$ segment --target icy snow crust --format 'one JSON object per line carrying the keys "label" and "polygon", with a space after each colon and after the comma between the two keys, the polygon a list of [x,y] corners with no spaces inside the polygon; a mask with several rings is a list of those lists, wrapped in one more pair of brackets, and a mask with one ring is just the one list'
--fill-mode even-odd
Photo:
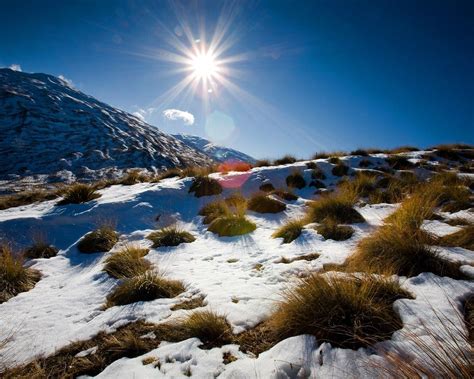
{"label": "icy snow crust", "polygon": [[[295,191],[301,198],[288,204],[287,210],[279,214],[267,215],[250,212],[248,217],[258,225],[254,232],[243,236],[221,238],[206,230],[198,211],[205,203],[214,200],[216,196],[197,199],[187,192],[192,180],[171,178],[154,184],[144,183],[131,186],[114,186],[101,190],[102,198],[80,205],[57,206],[51,201],[0,211],[0,237],[10,236],[21,246],[28,246],[34,233],[39,233],[61,250],[55,258],[33,260],[28,263],[43,274],[42,278],[32,290],[21,294],[0,305],[0,340],[12,337],[0,351],[0,360],[10,365],[26,363],[39,355],[49,355],[73,341],[89,339],[100,331],[110,332],[131,321],[142,319],[152,322],[167,322],[190,311],[181,310],[172,312],[169,308],[185,299],[204,294],[206,307],[226,315],[235,333],[251,328],[269,316],[284,289],[292,285],[300,275],[320,269],[324,263],[342,263],[353,251],[358,241],[378,226],[398,206],[387,204],[367,205],[357,208],[368,222],[354,225],[355,233],[351,239],[341,242],[325,240],[311,227],[307,227],[299,238],[290,244],[282,244],[280,239],[271,239],[271,234],[285,221],[303,214],[306,202],[314,197],[314,188],[308,187]],[[370,377],[369,363],[384,364],[374,350],[366,349],[353,350],[334,348],[328,343],[318,344],[314,337],[304,335],[286,339],[256,358],[238,351],[238,346],[229,345],[209,350],[200,349],[200,341],[194,338],[176,343],[162,342],[158,348],[134,359],[123,358],[111,364],[97,377],[108,378],[184,377],[187,372],[199,378],[285,378]],[[188,286],[186,292],[176,298],[158,300],[102,309],[106,296],[118,282],[102,271],[104,259],[130,240],[148,247],[152,243],[144,238],[151,230],[176,221],[197,238],[195,242],[171,248],[152,249],[146,258],[172,278],[183,280]],[[461,302],[474,288],[473,282],[438,277],[428,272],[410,279],[400,278],[403,287],[416,296],[414,300],[397,300],[394,305],[405,326],[388,341],[377,344],[378,348],[407,350],[406,332],[424,337],[428,325],[436,333],[440,314],[466,333],[461,314]],[[311,172],[302,161],[291,165],[254,169],[247,173],[213,174],[226,188],[240,182],[243,195],[253,194],[263,182],[269,180],[276,188],[284,186],[285,179],[293,170],[302,170],[309,184]],[[104,254],[80,254],[75,246],[82,236],[105,220],[114,221],[122,239],[111,252]],[[442,252],[452,259],[463,262],[465,272],[472,271],[474,252],[459,248],[445,248]],[[296,261],[289,264],[278,263],[281,257],[292,258],[316,252],[321,256],[313,261]],[[327,177],[325,182],[329,187],[340,179],[331,175],[331,165],[324,160],[317,160]],[[425,225],[433,232],[442,235],[457,229],[439,222]],[[143,358],[157,358],[161,363],[160,369],[142,363]],[[222,355],[230,351],[238,360],[224,366]],[[342,161],[356,168],[361,157],[345,157]],[[225,188],[222,197],[232,193],[235,189]],[[383,165],[381,156],[369,158]],[[159,214],[160,223],[154,221]]]}

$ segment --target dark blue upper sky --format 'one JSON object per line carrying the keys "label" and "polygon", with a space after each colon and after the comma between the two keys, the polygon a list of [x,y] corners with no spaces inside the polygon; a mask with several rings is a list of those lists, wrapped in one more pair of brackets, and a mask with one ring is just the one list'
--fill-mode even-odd
{"label": "dark blue upper sky", "polygon": [[[318,150],[353,149],[360,147],[391,147],[405,144],[425,146],[446,142],[474,142],[474,1],[399,0],[359,1],[242,1],[233,4],[220,1],[193,1],[177,2],[125,0],[121,1],[42,1],[0,0],[0,66],[20,65],[23,71],[64,75],[80,90],[112,105],[131,112],[141,112],[148,122],[168,132],[182,132],[204,136],[259,157],[275,157],[288,152],[304,158]],[[183,66],[159,58],[164,51],[177,52],[170,42],[171,36],[189,47],[183,28],[188,26],[194,38],[208,43],[220,15],[231,24],[223,39],[233,43],[221,58],[237,55],[244,58],[227,66],[233,70],[232,87],[220,83],[218,90],[205,96],[198,91],[189,95],[186,88],[174,98],[165,93],[187,75],[171,71]],[[169,108],[187,111],[196,117],[193,125],[166,119],[161,112]]]}

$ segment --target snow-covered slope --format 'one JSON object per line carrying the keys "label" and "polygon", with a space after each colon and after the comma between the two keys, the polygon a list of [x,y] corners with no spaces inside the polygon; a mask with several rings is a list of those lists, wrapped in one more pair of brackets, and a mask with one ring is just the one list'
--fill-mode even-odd
{"label": "snow-covered slope", "polygon": [[222,162],[230,160],[243,161],[243,162],[254,163],[255,159],[248,155],[237,150],[217,145],[206,139],[198,136],[189,135],[185,134],[177,134],[173,136],[181,141],[187,145],[193,148],[202,152],[218,162]]}
{"label": "snow-covered slope", "polygon": [[89,177],[96,178],[101,176],[106,169],[123,169],[134,167],[157,169],[179,165],[209,163],[210,159],[203,153],[196,150],[130,114],[110,106],[69,86],[67,82],[53,76],[39,73],[35,74],[13,71],[9,69],[0,69],[0,179],[12,174],[23,176],[38,174],[51,175],[58,172],[63,176]]}

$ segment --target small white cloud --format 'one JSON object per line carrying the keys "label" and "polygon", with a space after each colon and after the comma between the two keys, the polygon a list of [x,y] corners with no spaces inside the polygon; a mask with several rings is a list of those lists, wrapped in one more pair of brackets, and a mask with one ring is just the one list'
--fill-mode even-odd
{"label": "small white cloud", "polygon": [[136,112],[131,113],[136,117],[142,121],[145,121],[145,117],[143,115],[140,111],[136,111]]}
{"label": "small white cloud", "polygon": [[183,111],[176,109],[168,109],[163,111],[163,115],[166,119],[175,121],[177,120],[181,120],[186,125],[193,125],[195,120],[193,114],[189,113],[190,112]]}
{"label": "small white cloud", "polygon": [[62,75],[59,75],[58,78],[64,82],[65,82],[65,84],[72,88],[73,86],[74,88],[73,81],[69,79]]}
{"label": "small white cloud", "polygon": [[146,109],[139,108],[136,112],[131,113],[138,118],[143,121],[147,121],[147,118],[153,114],[156,110],[156,108],[150,107]]}
{"label": "small white cloud", "polygon": [[18,64],[13,64],[9,66],[10,69],[14,71],[18,71],[21,72],[22,70],[21,66]]}

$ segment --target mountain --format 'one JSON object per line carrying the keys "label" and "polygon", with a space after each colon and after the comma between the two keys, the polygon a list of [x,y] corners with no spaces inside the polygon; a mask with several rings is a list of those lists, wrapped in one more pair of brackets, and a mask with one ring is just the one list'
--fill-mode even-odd
{"label": "mountain", "polygon": [[220,162],[231,160],[244,161],[242,162],[254,163],[256,159],[246,154],[236,150],[217,145],[206,139],[198,136],[183,134],[176,134],[172,136],[189,146],[205,154],[214,160]]}
{"label": "mountain", "polygon": [[163,132],[128,113],[108,105],[71,87],[67,82],[54,76],[40,73],[33,74],[4,69],[0,69],[0,179],[38,175],[66,177],[71,178],[98,178],[104,176],[107,172],[135,167],[146,168],[155,171],[180,165],[202,165],[211,163],[211,159],[206,154],[191,147],[170,135]]}

